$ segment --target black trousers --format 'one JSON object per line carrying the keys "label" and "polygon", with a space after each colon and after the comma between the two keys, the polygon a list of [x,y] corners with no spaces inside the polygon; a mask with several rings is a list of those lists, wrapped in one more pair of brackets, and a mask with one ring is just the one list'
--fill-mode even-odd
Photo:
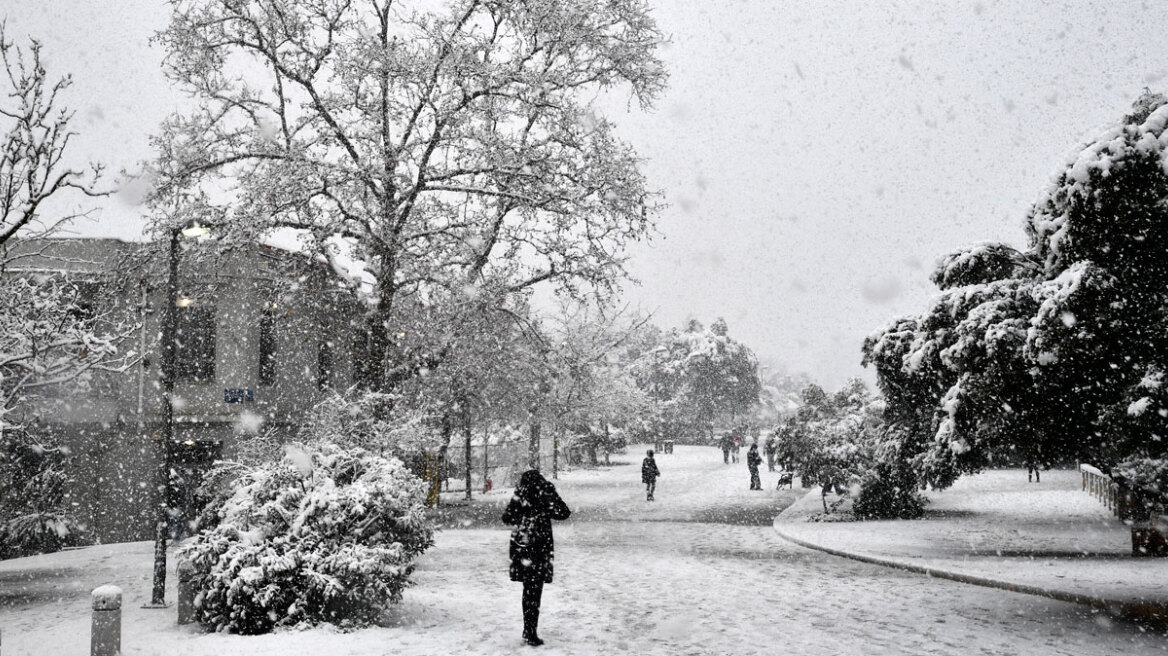
{"label": "black trousers", "polygon": [[543,586],[544,584],[542,580],[523,581],[522,603],[524,626],[523,637],[537,636],[537,632]]}

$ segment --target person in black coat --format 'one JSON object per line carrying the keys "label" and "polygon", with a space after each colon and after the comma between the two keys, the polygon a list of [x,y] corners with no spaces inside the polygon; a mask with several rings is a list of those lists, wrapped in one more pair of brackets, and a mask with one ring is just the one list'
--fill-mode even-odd
{"label": "person in black coat", "polygon": [[750,490],[761,490],[762,488],[759,473],[759,468],[762,459],[758,452],[758,448],[757,443],[752,443],[747,454],[747,464],[751,477]]}
{"label": "person in black coat", "polygon": [[641,473],[642,475],[642,482],[646,485],[647,501],[654,501],[655,481],[661,475],[654,460],[654,450],[647,450],[647,456],[643,460]]}
{"label": "person in black coat", "polygon": [[523,583],[522,607],[524,624],[523,640],[534,647],[543,644],[537,633],[538,622],[543,585],[553,581],[554,543],[551,520],[566,520],[571,512],[550,482],[546,480],[538,470],[532,469],[523,473],[512,497],[502,516],[503,523],[517,527],[512,532],[509,549],[510,561],[510,580]]}

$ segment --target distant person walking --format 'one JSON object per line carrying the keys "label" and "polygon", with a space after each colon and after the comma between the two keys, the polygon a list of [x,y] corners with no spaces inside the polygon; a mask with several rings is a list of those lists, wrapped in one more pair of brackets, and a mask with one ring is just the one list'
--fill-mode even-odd
{"label": "distant person walking", "polygon": [[538,470],[532,469],[523,473],[512,497],[502,516],[503,523],[517,527],[512,531],[509,548],[510,562],[509,572],[511,581],[523,582],[522,608],[524,625],[523,638],[528,645],[536,646],[544,644],[537,633],[543,585],[553,581],[554,543],[551,520],[566,520],[571,513],[551,482],[546,480]]}
{"label": "distant person walking", "polygon": [[730,454],[733,447],[733,438],[727,433],[722,436],[720,440],[720,444],[723,454],[724,460],[724,464],[729,464],[730,460]]}
{"label": "distant person walking", "polygon": [[647,501],[654,501],[654,496],[656,479],[661,475],[655,462],[654,455],[654,450],[647,450],[647,455],[643,460],[641,473],[642,477],[642,481],[646,486]]}
{"label": "distant person walking", "polygon": [[777,442],[774,436],[772,435],[765,441],[764,449],[768,466],[768,471],[773,472],[775,471],[775,459],[777,451]]}
{"label": "distant person walking", "polygon": [[751,477],[750,490],[762,490],[759,472],[759,467],[761,463],[762,459],[758,452],[758,448],[757,443],[752,443],[748,451],[747,458],[747,464]]}
{"label": "distant person walking", "polygon": [[732,462],[735,463],[739,462],[739,458],[741,445],[741,438],[737,435],[732,436],[731,457]]}
{"label": "distant person walking", "polygon": [[1028,475],[1028,481],[1035,482],[1040,482],[1040,465],[1038,459],[1034,458],[1028,458],[1026,464]]}

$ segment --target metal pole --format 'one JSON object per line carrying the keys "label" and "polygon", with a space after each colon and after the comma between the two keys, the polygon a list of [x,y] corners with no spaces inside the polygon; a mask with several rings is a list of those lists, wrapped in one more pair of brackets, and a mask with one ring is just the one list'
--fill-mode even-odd
{"label": "metal pole", "polygon": [[163,433],[156,479],[156,493],[158,497],[155,536],[153,583],[151,601],[148,607],[165,608],[166,553],[168,528],[170,516],[169,504],[170,500],[172,445],[174,438],[174,394],[176,371],[176,357],[178,285],[178,254],[180,230],[176,228],[171,231],[169,250],[169,272],[167,286],[167,298],[161,337],[163,400]]}

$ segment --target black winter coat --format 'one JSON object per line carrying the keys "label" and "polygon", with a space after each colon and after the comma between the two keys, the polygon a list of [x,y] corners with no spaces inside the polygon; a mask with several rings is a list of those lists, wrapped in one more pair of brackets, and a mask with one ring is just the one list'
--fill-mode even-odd
{"label": "black winter coat", "polygon": [[642,470],[642,483],[648,484],[654,482],[660,475],[660,473],[653,458],[647,457],[643,459]]}
{"label": "black winter coat", "polygon": [[752,471],[757,470],[762,460],[758,453],[757,448],[752,446],[747,455],[747,463],[748,469]]}
{"label": "black winter coat", "polygon": [[502,516],[503,523],[517,527],[512,531],[509,550],[510,562],[509,574],[512,581],[540,581],[550,584],[553,580],[554,568],[554,543],[551,520],[563,520],[569,518],[571,512],[552,485],[535,470],[524,473],[520,483]]}

